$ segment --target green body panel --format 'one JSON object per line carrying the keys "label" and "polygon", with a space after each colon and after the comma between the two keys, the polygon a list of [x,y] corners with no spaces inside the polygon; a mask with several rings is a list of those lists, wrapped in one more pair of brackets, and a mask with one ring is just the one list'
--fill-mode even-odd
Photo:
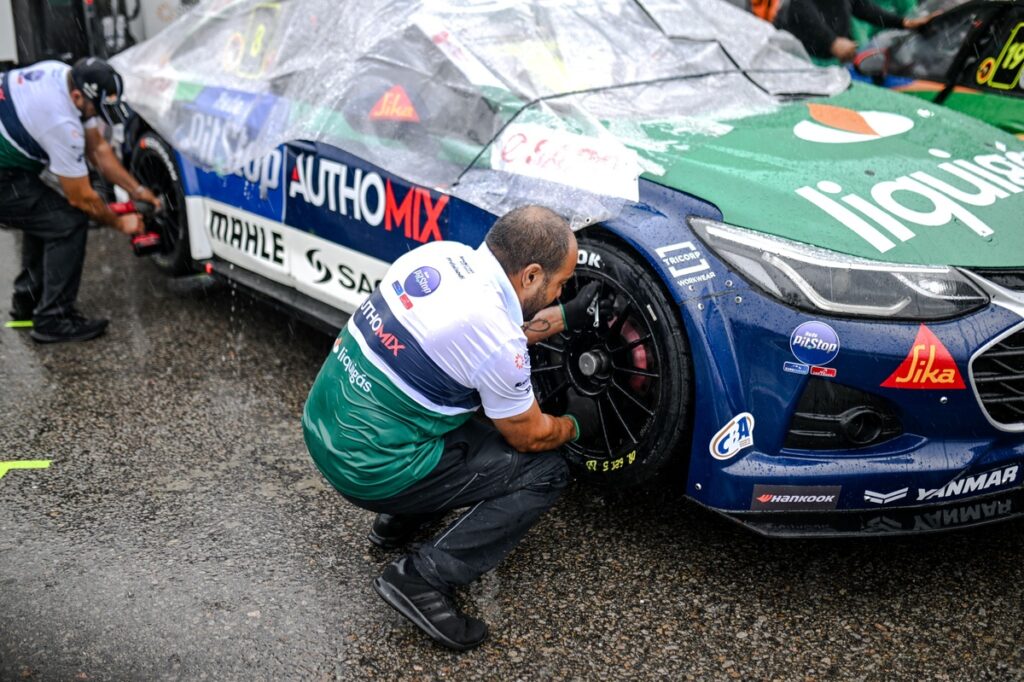
{"label": "green body panel", "polygon": [[347,329],[343,329],[332,352],[325,362],[308,396],[302,419],[305,441],[315,464],[332,485],[344,494],[360,499],[373,500],[390,497],[427,475],[437,464],[443,449],[443,435],[463,424],[472,414],[443,415],[424,408],[407,396],[368,360]]}
{"label": "green body panel", "polygon": [[[666,153],[640,153],[665,168],[664,174],[645,175],[651,181],[692,194],[717,205],[728,223],[849,254],[888,262],[993,267],[1024,266],[1024,141],[960,113],[872,86],[855,83],[849,90],[831,98],[809,100],[788,104],[773,112],[729,122],[734,128],[722,136],[674,135]],[[904,241],[862,213],[853,212],[892,245],[882,251],[840,220],[796,192],[808,187],[843,209],[842,198],[851,193],[878,208],[872,189],[885,181],[916,182],[909,175],[919,171],[966,193],[979,192],[969,183],[938,168],[941,164],[962,160],[973,164],[978,156],[986,157],[1020,182],[986,183],[1000,197],[978,207],[940,194],[940,206],[919,193],[900,191],[892,195],[909,210],[931,215],[932,223],[946,211],[952,218],[931,226],[880,211],[901,222],[913,234]],[[813,121],[808,104],[815,103],[852,110],[895,113],[914,124],[908,131],[863,141],[839,144],[807,141],[795,135],[794,126],[803,121]],[[653,139],[668,140],[655,124],[645,127]],[[991,234],[981,236],[970,224],[991,228]],[[1006,154],[1020,155],[1020,166],[1005,159]]]}
{"label": "green body panel", "polygon": [[[1001,95],[977,91],[973,92],[954,91],[944,102],[944,106],[984,121],[1018,136],[1024,133],[1024,97]],[[934,101],[937,93],[933,91],[917,91],[908,89],[901,92],[929,101]]]}

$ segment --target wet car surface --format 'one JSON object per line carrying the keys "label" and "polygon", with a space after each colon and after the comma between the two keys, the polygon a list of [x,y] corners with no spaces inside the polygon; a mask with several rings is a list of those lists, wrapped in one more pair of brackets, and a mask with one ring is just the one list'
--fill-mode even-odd
{"label": "wet car surface", "polygon": [[[832,541],[765,541],[687,502],[670,489],[608,496],[576,484],[502,565],[469,590],[466,608],[489,622],[492,637],[480,649],[461,656],[436,647],[379,600],[369,584],[393,555],[371,549],[364,537],[373,515],[348,505],[325,484],[306,453],[299,425],[300,408],[332,340],[229,289],[197,279],[167,280],[148,263],[133,258],[123,236],[100,230],[91,234],[80,304],[85,312],[113,318],[108,336],[85,344],[38,346],[21,330],[0,329],[0,461],[52,460],[48,469],[9,469],[0,479],[0,679],[595,679],[599,678],[796,679],[855,678],[1024,679],[1024,526],[1018,521],[938,536]],[[9,299],[21,243],[15,233],[0,231],[0,303]]]}

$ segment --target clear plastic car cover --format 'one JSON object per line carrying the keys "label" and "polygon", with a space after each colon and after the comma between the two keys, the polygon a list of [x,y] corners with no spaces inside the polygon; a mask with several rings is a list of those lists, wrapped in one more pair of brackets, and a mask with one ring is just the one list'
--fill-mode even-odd
{"label": "clear plastic car cover", "polygon": [[230,173],[291,139],[328,143],[417,184],[443,189],[498,214],[523,203],[543,203],[568,216],[576,227],[614,216],[625,202],[637,201],[639,175],[657,176],[669,156],[687,153],[672,130],[705,135],[724,134],[730,120],[768,111],[789,97],[835,94],[849,85],[845,70],[815,68],[792,37],[721,0],[521,0],[340,2],[336,0],[206,0],[154,38],[114,58],[126,82],[126,99],[159,133],[201,167]]}

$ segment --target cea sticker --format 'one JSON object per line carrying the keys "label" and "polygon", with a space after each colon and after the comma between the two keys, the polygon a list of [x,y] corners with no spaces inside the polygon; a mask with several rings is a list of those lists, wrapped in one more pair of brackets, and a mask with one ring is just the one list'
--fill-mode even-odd
{"label": "cea sticker", "polygon": [[801,324],[793,331],[790,341],[791,352],[802,363],[813,366],[821,366],[829,364],[838,356],[840,345],[838,336],[833,328],[823,322],[813,321]]}
{"label": "cea sticker", "polygon": [[415,297],[424,297],[434,293],[437,289],[441,281],[441,276],[438,270],[432,267],[425,266],[417,269],[407,277],[404,283],[404,287],[408,295]]}
{"label": "cea sticker", "polygon": [[754,423],[754,417],[747,411],[736,416],[717,432],[710,442],[709,449],[711,456],[718,460],[728,460],[745,448],[753,445]]}

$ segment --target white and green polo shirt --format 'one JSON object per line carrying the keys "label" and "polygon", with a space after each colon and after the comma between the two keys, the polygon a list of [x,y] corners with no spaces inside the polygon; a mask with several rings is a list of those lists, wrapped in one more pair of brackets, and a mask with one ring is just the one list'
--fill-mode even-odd
{"label": "white and green polo shirt", "polygon": [[444,434],[463,424],[480,406],[489,418],[506,418],[524,413],[534,402],[521,306],[511,283],[486,244],[475,250],[461,243],[441,241],[422,246],[397,259],[374,292],[357,309],[339,335],[309,394],[302,419],[306,444],[321,473],[341,492],[359,499],[374,500],[392,496],[428,474],[441,458]]}
{"label": "white and green polo shirt", "polygon": [[37,173],[45,167],[58,176],[76,178],[89,175],[85,159],[85,128],[97,127],[98,121],[94,118],[82,124],[80,113],[71,100],[67,80],[70,67],[58,61],[43,61],[28,67],[9,71],[0,76],[0,169],[22,169]]}

